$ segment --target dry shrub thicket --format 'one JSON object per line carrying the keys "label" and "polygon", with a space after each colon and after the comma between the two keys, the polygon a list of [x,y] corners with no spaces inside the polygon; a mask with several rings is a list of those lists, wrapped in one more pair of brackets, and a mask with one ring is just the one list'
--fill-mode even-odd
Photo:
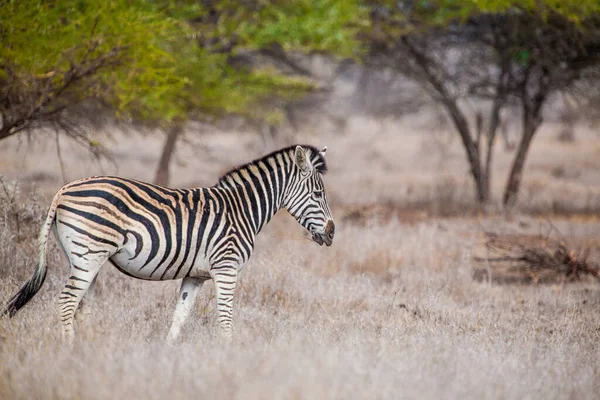
{"label": "dry shrub thicket", "polygon": [[573,281],[588,277],[593,277],[600,280],[600,267],[598,263],[589,260],[591,248],[575,249],[570,247],[565,243],[564,238],[560,240],[550,237],[550,234],[544,235],[521,235],[486,232],[486,248],[494,255],[476,260],[492,264],[496,267],[494,273],[497,279],[498,270],[505,270],[499,274],[512,274],[514,278],[519,279],[519,274],[523,280],[535,283],[542,282],[550,282],[564,280]]}
{"label": "dry shrub thicket", "polygon": [[[10,181],[0,175],[0,275],[4,279],[9,278],[20,282],[30,276],[37,260],[37,237],[47,209],[46,200],[40,197],[36,191],[24,192],[17,181]],[[56,263],[58,259],[55,252],[50,252],[49,262]],[[51,242],[50,246],[54,248],[55,244]]]}
{"label": "dry shrub thicket", "polygon": [[[600,293],[598,285],[584,282],[554,285],[499,285],[473,280],[473,254],[481,240],[481,230],[468,219],[420,219],[406,223],[370,215],[363,220],[339,217],[335,246],[319,248],[302,235],[294,220],[279,214],[258,238],[256,252],[241,277],[236,299],[236,334],[232,344],[222,344],[217,333],[212,282],[204,285],[194,313],[183,332],[181,343],[172,348],[163,344],[176,299],[177,282],[145,282],[132,279],[107,266],[100,274],[92,315],[78,322],[78,337],[72,350],[61,343],[56,300],[67,273],[63,257],[52,243],[47,282],[35,299],[12,320],[0,319],[0,398],[78,399],[147,398],[151,399],[201,397],[256,399],[280,398],[595,398],[600,391]],[[43,220],[47,202],[20,192],[11,201],[14,191],[5,180],[6,193],[0,199],[0,299],[6,299],[32,271],[35,263],[37,232]],[[484,219],[481,225],[518,229],[518,223]],[[584,234],[599,234],[593,224],[578,229]]]}

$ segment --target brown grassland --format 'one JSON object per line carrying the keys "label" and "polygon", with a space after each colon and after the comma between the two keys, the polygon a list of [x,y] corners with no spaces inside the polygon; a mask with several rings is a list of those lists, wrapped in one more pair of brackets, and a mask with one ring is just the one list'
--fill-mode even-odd
{"label": "brown grassland", "polygon": [[[486,216],[473,210],[467,168],[459,141],[449,133],[435,132],[419,118],[384,125],[355,117],[342,135],[329,129],[298,134],[297,141],[328,146],[329,175],[324,177],[337,227],[333,247],[322,248],[309,241],[296,222],[282,211],[258,238],[255,253],[241,275],[235,302],[235,335],[232,343],[223,343],[218,336],[212,283],[205,284],[179,344],[171,348],[164,343],[176,299],[178,282],[149,282],[134,280],[107,266],[100,274],[91,315],[78,319],[77,338],[72,349],[61,342],[56,300],[67,275],[64,259],[51,239],[48,278],[38,295],[13,319],[0,319],[0,399],[217,398],[221,399],[308,398],[399,398],[548,399],[597,398],[600,391],[600,284],[591,277],[574,283],[561,279],[532,285],[530,278],[503,280],[503,270],[475,260],[487,256],[483,244],[485,231],[530,235],[559,232],[570,247],[590,249],[590,261],[600,261],[600,146],[598,135],[584,125],[577,130],[577,142],[567,144],[556,141],[556,127],[547,123],[532,147],[518,209],[508,216],[494,210]],[[53,140],[44,143],[26,144],[8,140],[0,144],[0,264],[0,302],[4,302],[34,271],[37,235],[51,195],[63,184]],[[172,186],[208,185],[233,164],[244,162],[271,150],[258,136],[212,131],[199,135],[189,131],[174,161]],[[107,172],[150,181],[160,152],[159,138],[116,131],[106,143],[114,155],[114,161],[89,162],[85,153],[62,143],[66,180]],[[498,144],[494,182],[496,196],[503,186],[511,155]]]}

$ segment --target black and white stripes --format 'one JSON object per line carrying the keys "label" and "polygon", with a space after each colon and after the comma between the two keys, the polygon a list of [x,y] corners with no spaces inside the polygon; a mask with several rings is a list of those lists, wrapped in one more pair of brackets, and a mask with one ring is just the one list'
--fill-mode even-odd
{"label": "black and white stripes", "polygon": [[59,298],[64,332],[69,339],[74,336],[73,321],[78,305],[90,287],[101,267],[108,261],[126,274],[137,278],[151,280],[183,279],[168,341],[175,340],[194,303],[196,294],[204,281],[211,278],[215,283],[218,318],[225,335],[230,336],[232,331],[232,304],[238,272],[252,254],[256,235],[280,208],[285,208],[307,229],[318,244],[331,245],[335,230],[321,176],[326,172],[325,151],[309,146],[292,146],[278,151],[228,172],[212,188],[170,189],[129,179],[113,177],[95,177],[73,182],[60,189],[54,198],[40,236],[40,259],[33,276],[10,300],[2,312],[11,316],[29,301],[42,285],[46,272],[45,248],[51,228],[70,262],[71,274]]}

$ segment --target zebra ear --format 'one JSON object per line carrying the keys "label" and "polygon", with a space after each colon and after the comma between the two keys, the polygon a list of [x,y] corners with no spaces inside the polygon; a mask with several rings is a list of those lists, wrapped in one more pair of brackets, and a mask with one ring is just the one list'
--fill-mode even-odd
{"label": "zebra ear", "polygon": [[327,146],[325,146],[320,152],[322,156],[325,156],[327,150]]}
{"label": "zebra ear", "polygon": [[295,150],[295,162],[302,172],[307,173],[311,170],[311,166],[306,153],[305,149],[300,146],[297,146]]}

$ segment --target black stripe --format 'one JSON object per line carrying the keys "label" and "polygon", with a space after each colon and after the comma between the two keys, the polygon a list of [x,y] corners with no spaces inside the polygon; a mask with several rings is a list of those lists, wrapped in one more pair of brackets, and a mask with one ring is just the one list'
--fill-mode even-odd
{"label": "black stripe", "polygon": [[261,205],[263,209],[263,219],[259,225],[259,229],[257,233],[262,229],[262,227],[268,223],[274,214],[274,197],[273,193],[274,187],[273,188],[274,182],[270,184],[268,175],[262,167],[264,164],[262,162],[258,169],[260,177],[260,181],[263,183],[264,189],[259,184],[259,188],[257,190],[261,191],[262,195],[261,201]]}
{"label": "black stripe", "polygon": [[150,280],[154,280],[150,278],[141,277],[133,275],[124,269],[123,269],[115,262],[111,259],[109,258],[110,263],[117,269],[124,274],[128,276],[136,279],[152,281]]}
{"label": "black stripe", "polygon": [[75,276],[70,276],[69,279],[72,279],[76,281],[88,282],[90,282],[86,280]]}
{"label": "black stripe", "polygon": [[89,270],[84,269],[77,266],[73,264],[72,265],[73,267],[78,270],[85,272],[89,272]]}
{"label": "black stripe", "polygon": [[[200,202],[200,194],[199,190],[192,190],[192,204],[190,205],[186,204],[189,211],[189,215],[187,223],[187,232],[184,257],[177,270],[175,273],[174,278],[176,278],[187,261],[190,253],[193,241],[193,230],[195,223],[197,215]],[[187,203],[187,196],[183,196],[186,200]],[[197,237],[200,239],[200,236]]]}
{"label": "black stripe", "polygon": [[114,242],[106,239],[101,238],[90,233],[84,230],[69,223],[62,221],[58,220],[58,222],[64,225],[69,227],[77,232],[89,237],[90,238],[100,243],[103,243],[108,244],[115,247],[118,247],[117,243]]}
{"label": "black stripe", "polygon": [[88,220],[113,230],[124,236],[125,236],[125,231],[117,225],[110,221],[96,214],[91,213],[73,208],[62,204],[60,204],[56,207],[59,209],[62,209],[74,214],[82,217]]}
{"label": "black stripe", "polygon": [[[175,212],[176,220],[176,245],[177,245],[174,257],[161,276],[161,280],[163,280],[167,272],[176,262],[182,249],[185,251],[184,256],[177,269],[173,278],[175,278],[184,264],[187,258],[191,244],[192,227],[195,220],[196,209],[198,202],[191,208],[187,205],[184,199],[186,199],[188,190],[186,190],[184,194],[180,194],[181,198],[178,202],[178,206]],[[186,232],[186,242],[184,246],[182,233],[183,231],[183,210],[184,207],[188,210],[188,216],[186,223],[188,224]]]}
{"label": "black stripe", "polygon": [[246,212],[248,208],[243,198],[240,198],[239,189],[237,190],[229,191],[224,193],[225,200],[229,206],[228,209],[232,210],[229,214],[233,220],[232,222],[236,228],[241,228],[232,234],[243,237],[241,241],[246,249],[248,250],[246,243],[251,241],[252,233],[250,233],[255,231],[251,227],[251,223],[248,218],[250,218]]}
{"label": "black stripe", "polygon": [[[261,218],[258,217],[258,209],[254,209],[255,220],[257,221],[257,225],[255,229],[257,234],[267,216],[267,202],[266,195],[261,185],[261,180],[263,180],[260,166],[257,166],[259,176],[255,175],[252,171],[248,171],[249,174],[257,194],[258,195],[257,202],[261,212]],[[255,196],[253,190],[252,192],[252,196]]]}
{"label": "black stripe", "polygon": [[[145,200],[130,187],[120,182],[113,181],[113,184],[125,190],[131,198],[134,201],[138,203],[160,219],[165,238],[165,250],[162,258],[150,275],[150,278],[169,256],[172,248],[171,227],[171,221],[167,213],[162,209]],[[164,207],[176,212],[170,204],[166,203],[165,198],[160,196],[146,185],[139,182],[130,180],[129,182],[143,191],[151,198],[156,201]],[[142,269],[148,264],[148,260],[140,269]],[[158,239],[157,237],[156,244],[158,250]],[[153,240],[153,246],[155,241]]]}
{"label": "black stripe", "polygon": [[211,214],[210,210],[212,206],[209,204],[213,201],[210,195],[210,189],[201,189],[204,196],[204,203],[202,206],[202,213],[201,218],[198,229],[196,247],[192,261],[188,270],[185,276],[189,276],[190,273],[195,264],[198,255],[203,241],[206,239],[206,242],[208,242],[208,237],[205,237],[204,233],[206,232],[206,225]]}
{"label": "black stripe", "polygon": [[[245,188],[243,186],[235,184],[231,189],[222,193],[225,201],[228,205],[228,210],[231,210],[235,218],[243,229],[247,231],[250,230],[254,231],[251,213],[253,212],[254,205],[245,208],[246,202],[244,195]],[[252,204],[251,196],[249,200]]]}
{"label": "black stripe", "polygon": [[[134,211],[120,198],[114,194],[105,190],[88,189],[86,190],[80,190],[73,192],[65,192],[63,195],[74,197],[86,198],[87,197],[96,197],[104,199],[114,206],[125,216],[143,225],[146,229],[151,239],[149,256],[148,257],[142,268],[154,259],[159,249],[159,236],[155,224],[145,216]],[[142,245],[141,235],[132,231],[127,231],[132,233],[137,238],[136,256],[141,251]],[[104,179],[94,181],[94,183],[106,183],[113,184],[114,181]],[[128,194],[131,190],[127,190]]]}
{"label": "black stripe", "polygon": [[[174,240],[175,246],[175,252],[169,264],[165,269],[162,274],[160,279],[162,280],[168,271],[176,262],[181,251],[183,240],[182,241],[183,219],[183,215],[181,204],[176,198],[175,207],[171,207],[173,211],[175,218],[175,227],[176,231]],[[160,265],[155,268],[155,269],[150,275],[151,277]]]}
{"label": "black stripe", "polygon": [[[214,223],[210,230],[209,234],[206,238],[206,244],[207,242],[206,250],[208,250],[210,242],[216,243],[220,241],[224,236],[227,229],[226,228],[221,231],[219,237],[215,237],[216,232],[221,222],[224,217],[224,211],[225,205],[220,189],[215,190],[210,192],[215,196],[211,196],[211,200],[218,204],[215,205],[215,210],[213,214],[214,218]],[[216,212],[216,207],[218,207],[220,211]],[[208,256],[205,252],[204,257]]]}

